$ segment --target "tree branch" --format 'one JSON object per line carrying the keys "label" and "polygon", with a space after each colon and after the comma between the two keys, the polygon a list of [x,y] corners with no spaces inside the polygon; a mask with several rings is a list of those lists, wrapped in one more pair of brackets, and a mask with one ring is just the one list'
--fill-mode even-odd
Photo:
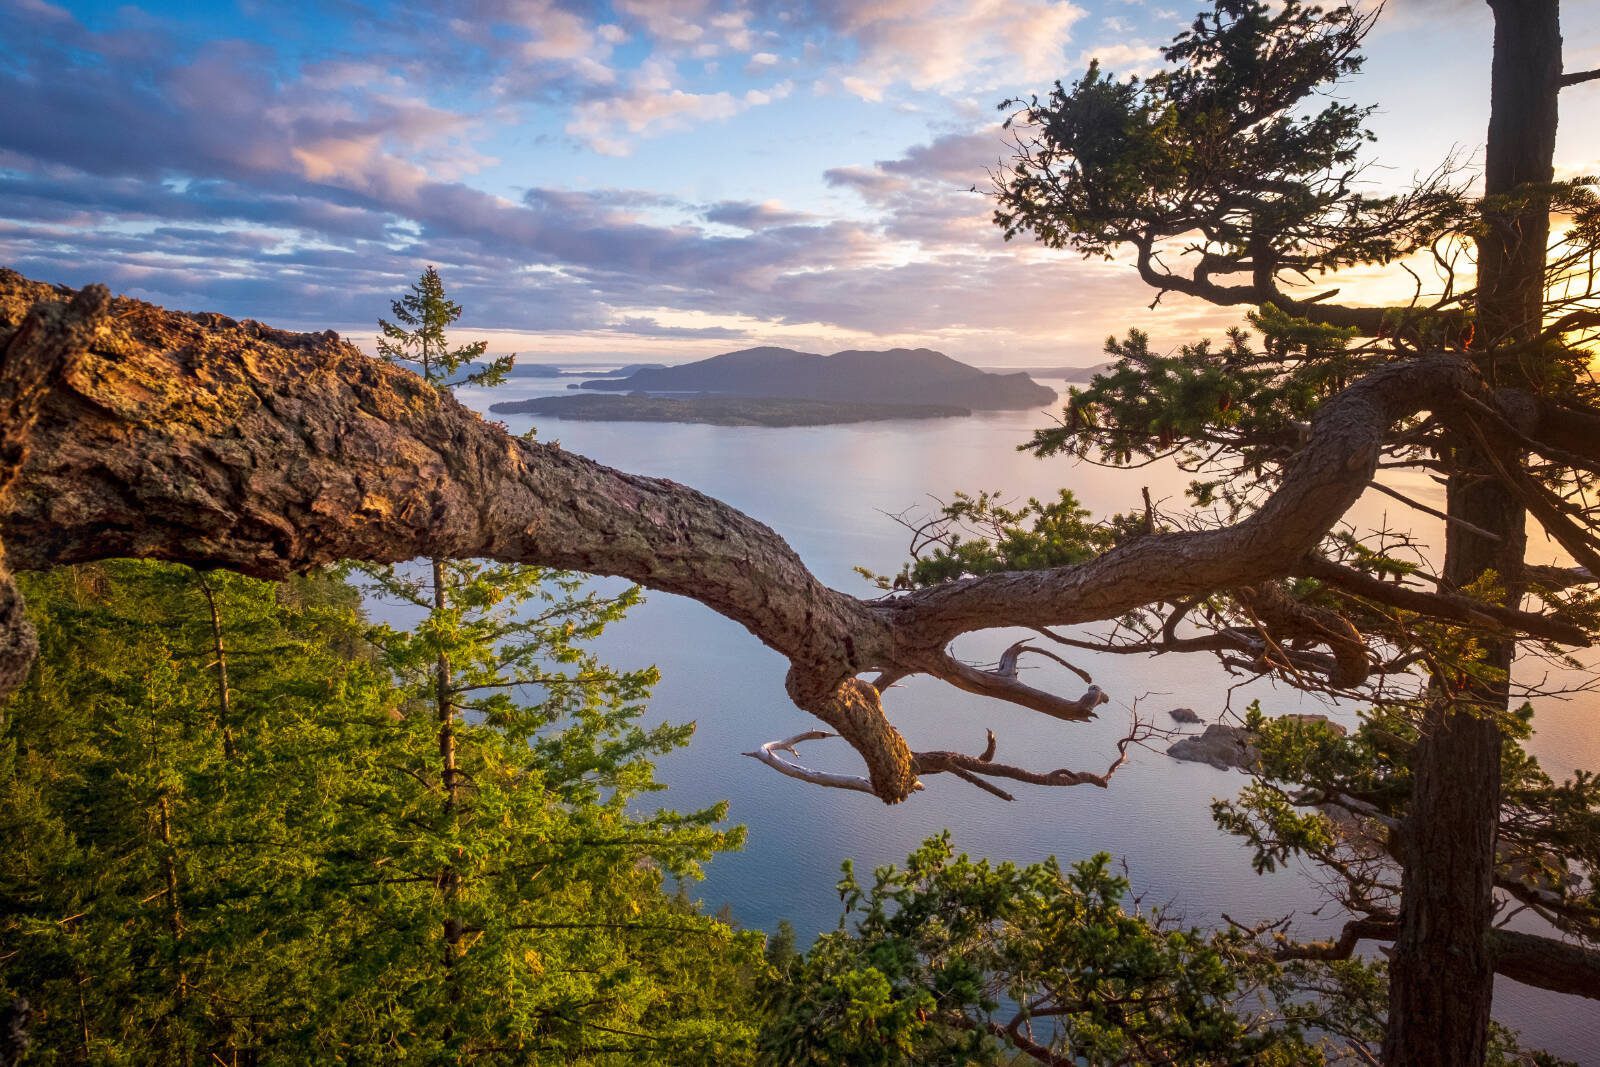
{"label": "tree branch", "polygon": [[777,753],[786,752],[798,758],[797,746],[807,741],[839,736],[827,731],[807,731],[779,741],[767,742],[755,751],[743,753],[788,776],[811,784],[874,794],[874,790],[868,779],[858,776],[818,771],[784,759]]}
{"label": "tree branch", "polygon": [[[996,627],[1070,625],[1116,618],[1138,607],[1276,580],[1294,571],[1368,486],[1388,430],[1396,421],[1469,395],[1493,401],[1469,361],[1434,355],[1382,366],[1321,405],[1307,443],[1259,511],[1229,528],[1143,535],[1081,565],[968,579],[869,602],[826,588],[772,529],[710,497],[673,482],[625,474],[550,445],[514,438],[410,374],[365,356],[332,334],[294,334],[214,315],[183,315],[122,298],[101,330],[93,290],[64,308],[64,292],[0,270],[0,340],[11,375],[18,344],[78,353],[39,397],[29,456],[0,517],[0,532],[15,567],[34,568],[120,556],[165,559],[271,577],[347,559],[387,562],[430,556],[489,558],[612,575],[694,599],[741,624],[789,660],[788,695],[862,753],[872,793],[891,803],[907,798],[916,786],[915,756],[884,714],[881,689],[855,677],[875,671],[883,685],[916,672],[1072,722],[1088,718],[1105,696],[1094,689],[1073,700],[962,664],[944,650],[962,633]],[[14,631],[0,650],[0,684],[20,681],[31,652]]]}
{"label": "tree branch", "polygon": [[[32,435],[46,401],[62,378],[101,330],[110,306],[110,293],[102,286],[88,286],[65,303],[54,300],[30,304],[14,330],[0,347],[0,510],[8,506],[12,490],[28,458]],[[21,598],[12,579],[3,547],[0,543],[0,698],[23,682],[36,652],[36,636],[24,613]]]}
{"label": "tree branch", "polygon": [[989,783],[984,782],[977,776],[998,777],[1030,784],[1055,787],[1085,785],[1108,788],[1111,777],[1127,762],[1129,748],[1159,734],[1171,735],[1136,717],[1128,734],[1118,741],[1116,757],[1104,773],[1080,772],[1063,768],[1041,773],[1007,764],[994,762],[995,742],[993,731],[989,732],[985,752],[978,756],[949,751],[918,752],[913,755],[917,771],[922,774],[950,772],[1007,801],[1014,800],[1012,796]]}
{"label": "tree branch", "polygon": [[[1551,937],[1493,927],[1485,932],[1493,958],[1495,973],[1537,988],[1592,999],[1600,999],[1600,951]],[[1360,940],[1393,941],[1398,936],[1399,922],[1394,917],[1372,916],[1348,920],[1335,939],[1300,943],[1284,939],[1272,951],[1273,958],[1281,962],[1296,960],[1332,961],[1349,959]],[[1246,928],[1228,918],[1233,925],[1246,933],[1263,933],[1261,928]]]}
{"label": "tree branch", "polygon": [[1308,554],[1294,569],[1294,574],[1315,578],[1344,591],[1389,606],[1466,626],[1497,631],[1510,630],[1569,645],[1586,646],[1590,638],[1582,628],[1558,618],[1501,606],[1459,595],[1440,592],[1430,593],[1383,581],[1355,569],[1342,566],[1317,554]]}
{"label": "tree branch", "polygon": [[1499,928],[1488,931],[1496,973],[1537,988],[1593,999],[1600,999],[1600,952],[1559,939]]}

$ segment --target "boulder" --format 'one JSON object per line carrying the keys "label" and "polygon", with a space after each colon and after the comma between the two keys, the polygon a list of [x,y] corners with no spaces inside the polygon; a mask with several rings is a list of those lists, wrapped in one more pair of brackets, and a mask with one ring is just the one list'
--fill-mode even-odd
{"label": "boulder", "polygon": [[[1251,731],[1245,727],[1211,723],[1200,735],[1181,738],[1167,749],[1167,755],[1182,761],[1205,763],[1220,769],[1251,770],[1259,760],[1259,753],[1252,742]],[[1322,722],[1342,737],[1346,732],[1346,728],[1329,720],[1325,715],[1297,713],[1281,716],[1303,723]],[[1195,715],[1191,709],[1176,709],[1170,714],[1179,721],[1189,721],[1178,716],[1180,711]]]}
{"label": "boulder", "polygon": [[1185,737],[1174,743],[1167,751],[1168,756],[1182,761],[1205,763],[1222,770],[1234,769],[1247,770],[1254,766],[1259,758],[1259,753],[1250,742],[1250,731],[1241,726],[1210,724],[1199,736]]}
{"label": "boulder", "polygon": [[1200,724],[1203,720],[1192,708],[1181,707],[1172,709],[1168,714],[1177,722],[1187,724]]}

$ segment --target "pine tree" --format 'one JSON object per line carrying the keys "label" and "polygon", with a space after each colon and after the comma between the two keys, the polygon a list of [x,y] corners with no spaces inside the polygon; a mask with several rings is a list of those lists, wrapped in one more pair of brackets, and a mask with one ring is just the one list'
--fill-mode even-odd
{"label": "pine tree", "polygon": [[[382,696],[389,688],[373,655],[363,656],[355,591],[324,579],[303,579],[278,587],[222,573],[203,576],[179,566],[118,562],[56,571],[28,583],[43,653],[30,684],[0,712],[0,913],[0,988],[30,1000],[36,1061],[132,1063],[248,1059],[265,1044],[281,1044],[287,1027],[317,1001],[317,967],[307,959],[302,936],[328,887],[317,879],[317,857],[330,850],[324,811],[351,790],[352,757],[380,746]],[[226,701],[221,700],[219,642],[232,668]]]}
{"label": "pine tree", "polygon": [[[739,845],[743,830],[717,830],[725,805],[686,815],[663,811],[644,819],[629,816],[626,805],[637,793],[656,789],[649,758],[685,743],[693,726],[644,729],[635,723],[657,673],[605,669],[583,646],[639,600],[636,587],[612,598],[585,589],[579,576],[527,566],[432,558],[421,575],[407,568],[363,567],[382,595],[424,615],[411,631],[379,626],[371,635],[408,697],[398,725],[411,736],[401,803],[388,813],[398,848],[360,908],[362,916],[386,915],[371,937],[407,930],[394,950],[403,954],[432,940],[437,967],[412,959],[406,981],[427,983],[425,996],[408,984],[407,1001],[427,1009],[383,1039],[437,1041],[427,1055],[448,1058],[551,1048],[570,1055],[601,1046],[636,1052],[660,1041],[688,1041],[674,1056],[691,1056],[701,1034],[724,1056],[732,1053],[715,1025],[706,1030],[684,1002],[650,1020],[677,1037],[611,1028],[597,1020],[623,1013],[667,945],[684,936],[726,941],[727,928],[701,920],[684,904],[647,916],[639,901],[659,899],[662,873],[690,877],[714,851]],[[382,355],[412,364],[435,389],[500,384],[512,364],[509,356],[458,379],[457,372],[486,351],[484,341],[452,348],[443,328],[461,316],[432,267],[393,308],[398,323],[380,319]],[[383,1010],[366,1008],[357,994],[351,1007],[394,1022],[396,1000]],[[551,881],[552,864],[577,896],[565,899]],[[668,1020],[686,1015],[689,1031]]]}
{"label": "pine tree", "polygon": [[[645,756],[683,741],[685,728],[638,729],[632,722],[653,672],[614,673],[579,646],[602,622],[570,585],[550,587],[511,641],[480,617],[464,629],[501,643],[454,644],[471,711],[462,724],[462,802],[453,825],[442,816],[426,683],[434,651],[426,636],[406,634],[384,653],[371,644],[354,587],[322,576],[279,585],[167,565],[121,562],[59,570],[28,580],[27,596],[43,649],[31,681],[0,713],[0,1004],[27,999],[32,1063],[374,1062],[408,1056],[420,1062],[742,1062],[756,1025],[748,1000],[761,964],[759,939],[704,916],[663,884],[738,837],[709,825],[721,812],[632,814],[628,800],[655,787]],[[447,973],[439,956],[440,869],[446,859],[461,873],[456,905],[463,949]],[[505,662],[539,663],[544,701],[521,704],[486,679]]]}
{"label": "pine tree", "polygon": [[[450,346],[444,329],[461,318],[462,307],[447,298],[437,269],[430,265],[404,296],[391,303],[394,322],[380,318],[377,350],[384,358],[415,370],[429,383],[441,387],[463,384],[490,386],[502,384],[514,364],[514,354],[497,357],[484,366],[475,363],[487,351],[487,341],[480,341],[454,348]],[[477,368],[458,379],[456,375],[465,365]]]}

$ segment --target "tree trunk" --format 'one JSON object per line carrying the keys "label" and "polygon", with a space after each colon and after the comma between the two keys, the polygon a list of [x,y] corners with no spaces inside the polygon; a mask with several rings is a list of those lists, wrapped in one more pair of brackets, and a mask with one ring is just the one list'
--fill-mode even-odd
{"label": "tree trunk", "polygon": [[[457,801],[458,787],[456,771],[456,744],[454,726],[454,710],[451,686],[451,670],[448,655],[441,649],[438,654],[434,670],[436,716],[438,725],[438,747],[441,760],[441,778],[446,816],[453,815]],[[448,604],[447,580],[444,560],[436,557],[431,560],[434,607],[436,612],[443,612]]]}
{"label": "tree trunk", "polygon": [[171,826],[171,813],[169,800],[164,791],[158,798],[158,829],[162,850],[161,863],[167,912],[167,924],[173,941],[172,956],[175,1008],[173,1014],[176,1018],[168,1020],[169,1025],[176,1023],[178,1030],[173,1043],[175,1052],[183,1064],[190,1063],[189,1035],[181,1029],[187,1017],[188,979],[183,956],[185,925],[181,903],[180,886]]}
{"label": "tree trunk", "polygon": [[[444,829],[453,835],[457,818],[458,788],[454,706],[449,657],[442,648],[438,653],[434,669],[435,702],[443,798]],[[460,890],[460,872],[452,861],[439,874],[439,884],[443,899],[442,933],[444,945],[442,957],[449,1000],[453,1006],[460,1001],[460,985],[455,971],[462,935],[462,925],[457,913]],[[431,561],[434,608],[435,612],[442,612],[448,607],[448,586],[444,560],[435,556]],[[453,1029],[447,1025],[446,1039]]]}
{"label": "tree trunk", "polygon": [[232,729],[232,705],[223,626],[214,591],[203,572],[195,572],[197,582],[207,602],[213,642],[214,667],[216,671],[217,717],[225,757],[230,764],[236,761],[236,750]]}
{"label": "tree trunk", "polygon": [[[1436,676],[1416,757],[1412,802],[1399,839],[1404,876],[1401,927],[1390,971],[1390,1012],[1384,1054],[1389,1065],[1471,1065],[1485,1062],[1495,966],[1489,936],[1494,908],[1492,883],[1500,799],[1501,717],[1508,708],[1513,639],[1483,640],[1476,678]],[[1547,204],[1540,194],[1510,202],[1495,198],[1551,182],[1561,52],[1557,0],[1490,0],[1496,23],[1486,167],[1486,232],[1480,240],[1476,347],[1487,378],[1498,385],[1522,386],[1526,375],[1520,360],[1494,361],[1496,350],[1525,341],[1539,332],[1549,225]],[[1460,591],[1492,573],[1506,605],[1519,603],[1526,541],[1524,509],[1474,444],[1457,443],[1447,493],[1448,515],[1471,524],[1449,523],[1442,576],[1447,588]]]}

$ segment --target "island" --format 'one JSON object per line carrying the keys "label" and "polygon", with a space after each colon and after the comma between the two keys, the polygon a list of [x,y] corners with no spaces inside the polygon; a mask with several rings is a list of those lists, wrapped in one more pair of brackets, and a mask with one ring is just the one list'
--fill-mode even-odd
{"label": "island", "polygon": [[527,414],[569,420],[698,423],[727,426],[797,427],[894,420],[968,416],[972,410],[959,406],[868,403],[788,398],[717,396],[668,397],[638,394],[622,396],[554,396],[491,404],[490,411],[497,414]]}
{"label": "island", "polygon": [[[533,362],[520,362],[514,364],[508,373],[509,378],[543,378],[611,376],[627,376],[643,370],[663,368],[663,364],[654,363],[625,365],[614,371],[597,371],[590,369],[571,369],[558,365]],[[489,364],[481,363],[472,363],[467,365],[470,372],[476,372],[486,369]]]}
{"label": "island", "polygon": [[1074,383],[1089,383],[1098,375],[1107,374],[1116,364],[1112,362],[1103,362],[1094,365],[1080,366],[1029,367],[1017,368],[992,368],[991,372],[1000,374],[1023,373],[1035,378],[1061,379]]}
{"label": "island", "polygon": [[627,376],[586,381],[571,388],[625,393],[715,395],[733,397],[820,401],[846,404],[935,406],[973,411],[1031,409],[1050,403],[1057,394],[1023,373],[998,374],[986,372],[933,350],[897,348],[885,351],[843,351],[828,356],[773,347],[756,347],[677,366],[641,369]]}

